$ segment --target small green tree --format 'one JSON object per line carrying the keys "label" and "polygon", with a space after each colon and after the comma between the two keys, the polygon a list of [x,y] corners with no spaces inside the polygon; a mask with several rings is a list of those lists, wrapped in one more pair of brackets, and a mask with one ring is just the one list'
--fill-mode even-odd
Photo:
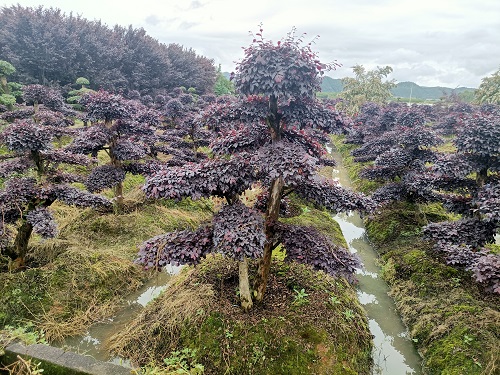
{"label": "small green tree", "polygon": [[458,94],[458,98],[463,102],[467,103],[471,103],[474,101],[475,97],[475,91],[473,90],[466,90],[468,91],[464,91]]}
{"label": "small green tree", "polygon": [[214,85],[214,93],[219,96],[222,95],[233,95],[235,92],[235,88],[233,83],[222,74],[221,70],[221,66],[219,65],[217,73],[217,76],[216,81]]}
{"label": "small green tree", "polygon": [[13,106],[16,102],[16,100],[15,96],[8,94],[1,94],[0,97],[0,104],[5,106],[10,110],[12,110]]}
{"label": "small green tree", "polygon": [[7,82],[7,76],[14,74],[16,70],[14,66],[8,62],[0,59],[0,104],[7,106],[8,109],[11,110],[16,101],[16,99],[11,93],[10,87]]}
{"label": "small green tree", "polygon": [[386,104],[392,96],[391,89],[395,87],[395,80],[384,81],[393,70],[390,66],[378,67],[374,70],[368,71],[361,65],[354,65],[353,70],[355,78],[347,77],[342,79],[343,86],[343,90],[340,94],[339,97],[345,100],[339,106],[350,115],[356,114],[364,103],[369,102],[373,102],[379,104]]}
{"label": "small green tree", "polygon": [[478,104],[487,104],[485,103],[494,104],[500,104],[500,68],[494,73],[488,77],[483,78],[481,83],[478,89],[475,93],[474,101]]}
{"label": "small green tree", "polygon": [[82,86],[78,89],[69,91],[67,95],[68,95],[66,102],[72,105],[74,109],[78,110],[82,110],[83,108],[79,103],[79,102],[81,98],[84,94],[90,92],[91,92],[95,91],[91,89],[86,87],[86,86],[90,85],[90,83],[88,79],[84,77],[80,77],[76,79],[75,84],[80,85]]}
{"label": "small green tree", "polygon": [[10,91],[7,82],[7,76],[11,75],[11,74],[15,73],[16,70],[14,66],[8,62],[3,60],[0,60],[0,86],[1,94],[10,94]]}

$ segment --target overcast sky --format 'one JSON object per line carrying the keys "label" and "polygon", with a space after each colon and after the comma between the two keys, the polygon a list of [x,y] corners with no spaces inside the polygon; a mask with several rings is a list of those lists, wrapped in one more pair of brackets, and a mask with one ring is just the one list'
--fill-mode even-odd
{"label": "overcast sky", "polygon": [[413,81],[423,86],[478,87],[483,77],[490,75],[500,68],[500,0],[268,0],[253,0],[249,1],[231,0],[52,0],[24,0],[12,1],[0,0],[0,5],[7,6],[18,3],[24,6],[39,6],[59,8],[66,13],[72,12],[88,19],[99,19],[110,26],[117,24],[124,26],[142,27],[152,36],[164,43],[178,43],[214,60],[215,64],[222,64],[222,71],[233,71],[236,61],[243,57],[241,48],[250,44],[252,39],[248,31],[258,31],[258,24],[262,21],[265,38],[277,41],[295,25],[299,34],[307,33],[306,42],[320,35],[314,47],[323,62],[338,61],[342,67],[328,74],[334,78],[341,78],[352,74],[351,67],[356,64],[364,65],[368,69],[389,65],[394,69],[390,77],[398,82]]}

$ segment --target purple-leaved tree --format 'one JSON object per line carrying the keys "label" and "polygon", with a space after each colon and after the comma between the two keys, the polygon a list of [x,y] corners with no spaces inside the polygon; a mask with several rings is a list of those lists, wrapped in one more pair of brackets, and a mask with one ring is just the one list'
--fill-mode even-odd
{"label": "purple-leaved tree", "polygon": [[81,102],[87,112],[87,118],[93,125],[84,128],[69,147],[74,153],[97,155],[100,150],[105,151],[111,160],[108,164],[95,167],[84,183],[90,192],[99,192],[106,188],[113,188],[118,212],[123,209],[123,182],[127,171],[134,173],[143,173],[151,169],[149,165],[151,158],[146,157],[156,154],[161,146],[161,142],[155,133],[156,128],[161,122],[161,117],[158,111],[148,108],[136,101],[129,101],[119,95],[100,90],[102,91],[88,93],[82,97]]}
{"label": "purple-leaved tree", "polygon": [[444,257],[446,263],[472,271],[474,278],[488,289],[500,295],[500,256],[489,251],[484,245],[494,242],[500,223],[498,212],[500,205],[500,113],[497,108],[488,107],[473,111],[469,111],[459,117],[457,137],[453,141],[457,149],[456,153],[442,155],[431,168],[433,172],[433,182],[435,189],[440,191],[440,197],[447,208],[462,215],[461,220],[430,224],[423,229],[426,238],[435,242],[434,249]]}
{"label": "purple-leaved tree", "polygon": [[[65,165],[86,165],[90,164],[90,159],[82,155],[76,155],[66,149],[54,148],[53,142],[56,137],[60,136],[62,129],[57,126],[46,125],[25,120],[21,120],[8,125],[0,135],[0,143],[6,147],[8,152],[1,156],[0,177],[6,179],[4,186],[0,191],[0,244],[2,253],[14,260],[12,268],[23,267],[27,253],[29,240],[33,231],[45,238],[54,237],[57,233],[57,228],[52,214],[48,208],[54,201],[58,200],[64,203],[84,207],[110,207],[111,203],[106,198],[83,191],[69,185],[72,182],[81,181],[81,176],[68,173],[61,167]],[[12,244],[11,239],[13,234],[8,231],[7,224],[16,225],[17,229]]]}
{"label": "purple-leaved tree", "polygon": [[[233,79],[241,97],[236,99],[226,98],[219,100],[205,111],[203,123],[218,133],[211,145],[214,156],[210,159],[177,167],[163,169],[147,179],[143,189],[148,197],[181,199],[185,197],[196,199],[215,196],[225,198],[225,203],[210,223],[193,232],[185,230],[161,235],[147,241],[141,246],[138,261],[148,267],[160,268],[169,263],[196,264],[209,252],[218,252],[239,261],[240,300],[243,310],[252,308],[253,300],[262,301],[266,288],[270,267],[272,250],[282,243],[286,250],[286,259],[308,263],[319,269],[331,274],[351,275],[358,262],[346,249],[339,248],[313,228],[286,225],[279,222],[280,209],[286,196],[293,192],[300,197],[333,211],[362,210],[371,207],[371,201],[362,195],[347,191],[332,181],[318,176],[317,169],[322,165],[333,163],[323,157],[325,150],[323,144],[328,139],[324,132],[340,127],[341,117],[315,100],[315,93],[319,90],[320,74],[334,66],[320,63],[310,43],[304,46],[301,38],[297,38],[294,30],[276,44],[263,38],[261,30],[245,53],[244,58],[238,65]],[[263,212],[257,209],[262,206],[262,199],[257,207],[249,207],[243,204],[240,197],[245,191],[258,186],[266,193]],[[253,293],[250,286],[248,272],[248,258],[260,259],[257,273],[254,278]]]}

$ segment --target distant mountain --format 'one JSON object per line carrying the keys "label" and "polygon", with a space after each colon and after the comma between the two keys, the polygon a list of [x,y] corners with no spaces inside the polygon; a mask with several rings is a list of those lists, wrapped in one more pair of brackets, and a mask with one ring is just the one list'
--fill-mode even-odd
{"label": "distant mountain", "polygon": [[[399,82],[392,92],[395,97],[408,98],[413,97],[411,98],[420,99],[436,100],[446,95],[450,95],[453,91],[456,95],[466,91],[473,91],[477,90],[473,88],[461,87],[453,89],[451,88],[436,86],[438,87],[430,87],[420,86],[413,82]],[[343,89],[343,85],[341,79],[335,79],[324,75],[321,87],[321,91],[323,92],[340,93]],[[231,75],[227,72],[223,72],[223,74],[227,79]]]}
{"label": "distant mountain", "polygon": [[449,95],[453,93],[458,95],[463,92],[470,91],[475,91],[475,88],[459,87],[454,89],[450,88],[437,86],[438,87],[430,87],[420,86],[415,83],[411,82],[397,82],[397,87],[392,90],[393,95],[397,97],[409,98],[409,97],[421,99],[438,99],[445,95]]}
{"label": "distant mountain", "polygon": [[324,75],[321,87],[321,91],[324,92],[332,92],[336,93],[337,92],[341,92],[343,89],[343,85],[341,79],[334,79],[330,77]]}
{"label": "distant mountain", "polygon": [[[475,88],[460,87],[455,89],[444,87],[430,87],[420,86],[413,82],[399,82],[392,92],[395,97],[409,98],[410,97],[418,99],[436,99],[436,100],[445,95],[449,95],[452,93],[459,94],[466,91],[475,91]],[[336,79],[326,76],[324,76],[322,84],[322,92],[341,92],[343,88],[341,79]]]}

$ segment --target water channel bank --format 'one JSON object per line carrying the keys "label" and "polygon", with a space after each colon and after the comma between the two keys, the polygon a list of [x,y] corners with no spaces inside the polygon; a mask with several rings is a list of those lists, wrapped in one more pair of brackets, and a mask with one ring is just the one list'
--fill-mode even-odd
{"label": "water channel bank", "polygon": [[106,348],[106,340],[115,333],[126,325],[143,308],[163,291],[168,287],[171,277],[179,272],[181,268],[169,265],[162,272],[158,272],[155,276],[148,281],[138,290],[127,297],[124,303],[124,307],[117,312],[114,316],[105,321],[92,325],[84,336],[70,337],[66,338],[59,346],[67,350],[91,356],[98,360],[129,366],[128,360],[115,356],[111,356]]}
{"label": "water channel bank", "polygon": [[[473,280],[471,273],[447,265],[432,251],[432,245],[422,239],[422,224],[420,220],[421,214],[425,215],[428,222],[436,222],[452,220],[449,214],[439,202],[417,206],[407,202],[393,202],[376,211],[363,220],[370,241],[376,249],[383,269],[382,276],[389,286],[389,292],[395,303],[404,323],[408,328],[415,346],[423,358],[423,372],[428,374],[471,375],[492,375],[497,373],[500,368],[500,353],[497,349],[500,345],[500,296],[490,293]],[[334,137],[333,140],[343,159],[343,164],[358,189],[370,189],[373,183],[359,178],[358,173],[362,167],[353,161],[350,152],[356,145],[343,144],[341,137]]]}
{"label": "water channel bank", "polygon": [[[350,250],[358,254],[363,264],[363,269],[358,270],[357,277],[359,281],[357,294],[368,315],[370,330],[374,336],[374,349],[373,353],[374,365],[374,374],[421,374],[421,359],[416,350],[406,328],[398,314],[393,300],[388,295],[389,287],[379,276],[380,268],[377,263],[378,255],[368,240],[362,219],[358,214],[354,213],[334,215],[334,218],[339,224]],[[343,168],[340,155],[333,153],[337,166],[333,173],[333,178],[338,180],[344,187],[351,187],[347,171]]]}

